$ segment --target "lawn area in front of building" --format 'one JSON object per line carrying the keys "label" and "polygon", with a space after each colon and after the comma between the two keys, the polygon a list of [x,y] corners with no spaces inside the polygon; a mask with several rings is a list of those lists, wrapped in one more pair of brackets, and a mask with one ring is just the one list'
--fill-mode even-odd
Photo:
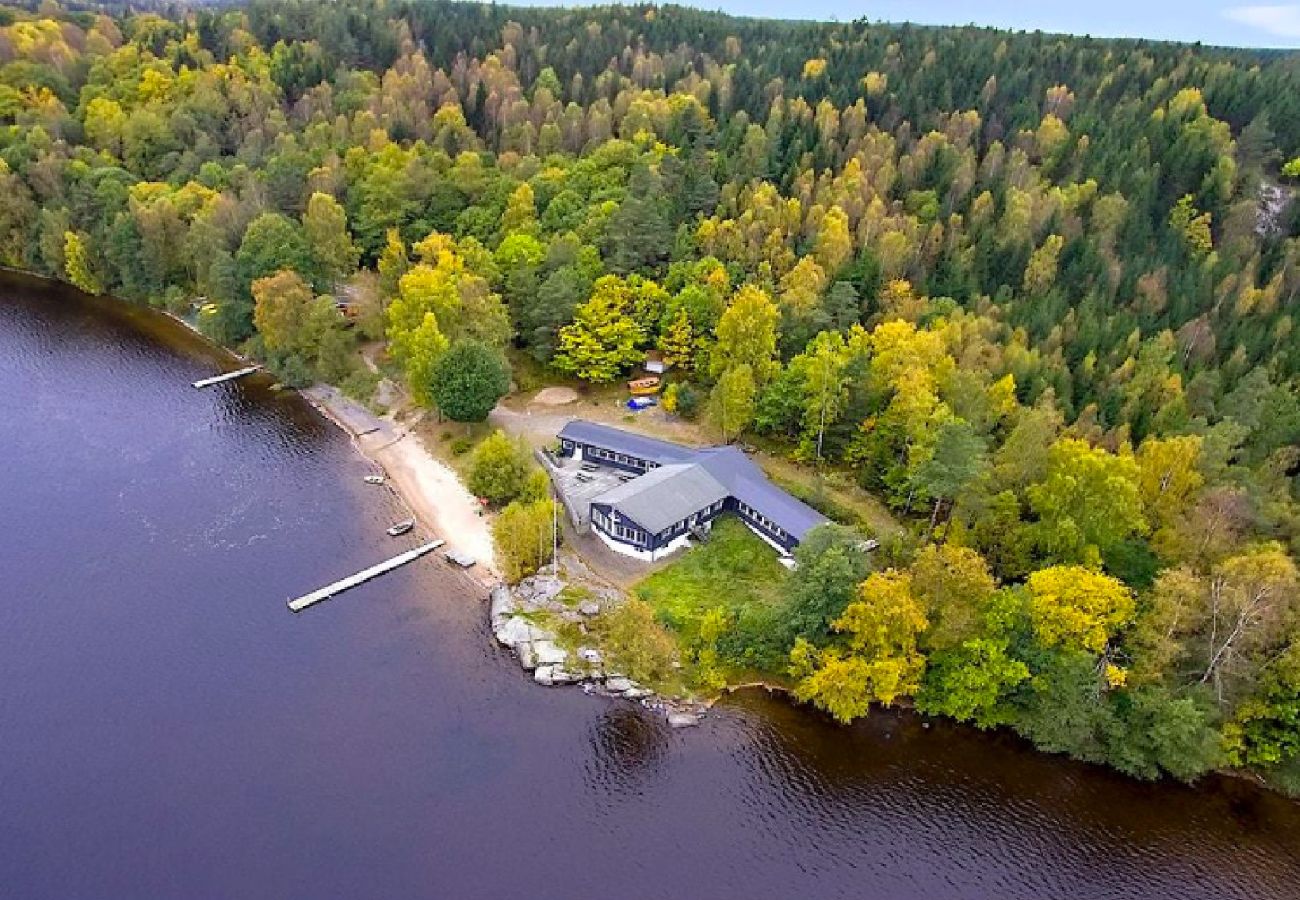
{"label": "lawn area in front of building", "polygon": [[758,603],[771,606],[780,600],[783,580],[788,576],[774,549],[759,538],[734,515],[725,514],[716,520],[707,541],[692,548],[667,567],[649,576],[635,587],[635,593],[653,606],[662,621],[679,631],[687,631],[692,622],[710,610],[721,606],[728,609]]}
{"label": "lawn area in front of building", "polygon": [[[756,673],[776,670],[783,656],[778,628],[773,628],[783,599],[787,571],[778,560],[777,552],[753,533],[736,517],[727,513],[715,521],[709,539],[634,586],[634,594],[654,607],[656,618],[676,634],[684,650],[697,649],[701,623],[709,612],[721,609],[726,619],[726,629],[716,649],[727,682],[750,680]],[[697,675],[687,653],[687,679]]]}

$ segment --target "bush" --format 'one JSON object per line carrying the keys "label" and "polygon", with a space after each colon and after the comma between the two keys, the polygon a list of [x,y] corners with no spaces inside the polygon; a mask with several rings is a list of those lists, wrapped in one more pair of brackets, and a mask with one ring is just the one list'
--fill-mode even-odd
{"label": "bush", "polygon": [[498,430],[488,437],[475,449],[471,458],[468,485],[473,493],[486,499],[494,505],[501,506],[517,498],[523,492],[530,470],[529,455],[522,442],[510,439],[504,432]]}
{"label": "bush", "polygon": [[470,451],[473,445],[472,440],[464,436],[460,436],[451,441],[450,445],[450,449],[453,455],[457,456],[461,456]]}
{"label": "bush", "polygon": [[553,501],[543,499],[527,503],[518,501],[510,503],[497,517],[493,524],[493,534],[498,564],[507,582],[514,583],[535,573],[551,561],[554,542],[559,535],[555,517],[558,512]]}
{"label": "bush", "polygon": [[656,620],[653,608],[646,602],[636,599],[630,599],[597,620],[596,630],[610,668],[644,684],[653,685],[661,683],[671,676],[676,654],[676,643],[672,635]]}
{"label": "bush", "polygon": [[683,418],[694,419],[699,411],[702,395],[700,391],[687,381],[675,385],[674,412]]}
{"label": "bush", "polygon": [[380,378],[378,374],[371,371],[363,366],[356,366],[350,373],[339,385],[344,394],[363,403],[370,403],[375,395]]}

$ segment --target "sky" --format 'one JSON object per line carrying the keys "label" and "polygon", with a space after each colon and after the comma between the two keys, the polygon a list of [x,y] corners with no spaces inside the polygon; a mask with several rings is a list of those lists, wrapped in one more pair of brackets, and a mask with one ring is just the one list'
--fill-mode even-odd
{"label": "sky", "polygon": [[[678,3],[740,15],[780,18],[838,19],[845,22],[863,16],[873,21],[909,21],[926,24],[976,24],[1006,28],[1082,34],[1104,37],[1137,37],[1251,47],[1300,48],[1300,2],[1255,4],[1220,0],[995,0],[800,0],[674,0]],[[529,3],[543,5],[590,5],[604,0],[561,2],[554,0],[501,0],[506,3]]]}

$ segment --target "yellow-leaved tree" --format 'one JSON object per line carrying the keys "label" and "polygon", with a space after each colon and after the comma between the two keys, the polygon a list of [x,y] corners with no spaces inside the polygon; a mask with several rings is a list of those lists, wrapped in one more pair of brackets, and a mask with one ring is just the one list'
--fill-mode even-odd
{"label": "yellow-leaved tree", "polygon": [[843,645],[819,649],[801,637],[791,652],[790,674],[799,679],[795,692],[797,697],[826,711],[840,721],[847,722],[866,714],[872,702],[890,705],[899,697],[917,692],[926,662],[917,649],[918,637],[929,626],[922,601],[914,594],[911,574],[891,569],[873,574],[858,587],[858,597],[833,624],[832,629],[845,637]]}
{"label": "yellow-leaved tree", "polygon": [[1118,580],[1103,573],[1079,566],[1053,566],[1032,573],[1028,579],[1030,618],[1039,641],[1046,646],[1078,651],[1102,652],[1115,632],[1134,618],[1135,602],[1132,591]]}

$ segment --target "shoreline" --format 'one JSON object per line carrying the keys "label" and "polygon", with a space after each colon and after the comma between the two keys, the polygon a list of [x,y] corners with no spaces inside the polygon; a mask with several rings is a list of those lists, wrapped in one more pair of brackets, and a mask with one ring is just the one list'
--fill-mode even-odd
{"label": "shoreline", "polygon": [[501,583],[496,569],[493,543],[489,522],[480,505],[452,469],[427,450],[412,427],[398,425],[393,419],[378,417],[331,385],[317,384],[297,391],[309,404],[348,435],[356,451],[384,474],[387,483],[411,512],[418,524],[446,542],[446,550],[457,550],[475,557],[476,564],[463,572],[487,591]]}
{"label": "shoreline", "polygon": [[[380,418],[330,384],[317,384],[296,391],[309,405],[348,435],[357,453],[385,474],[387,483],[421,526],[446,541],[445,550],[458,550],[476,558],[476,565],[461,572],[486,592],[500,583],[489,521],[456,472],[428,451],[411,428],[399,426],[390,418]],[[207,338],[193,323],[167,309],[135,303],[107,294],[85,296],[111,301],[114,305],[153,312],[177,325],[208,348],[234,362],[248,364],[260,362]],[[0,266],[1,272],[73,290],[78,288],[62,280],[7,266]]]}

